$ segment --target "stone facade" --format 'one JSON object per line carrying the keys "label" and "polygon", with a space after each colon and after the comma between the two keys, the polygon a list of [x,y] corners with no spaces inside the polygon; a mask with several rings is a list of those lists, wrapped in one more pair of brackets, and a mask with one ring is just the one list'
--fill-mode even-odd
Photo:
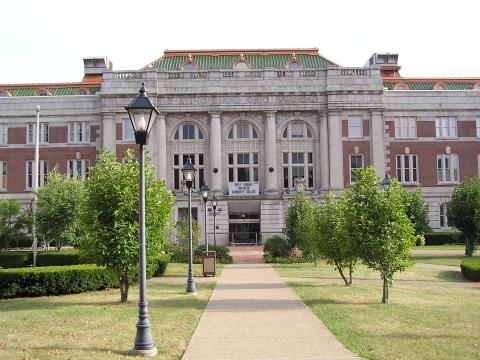
{"label": "stone facade", "polygon": [[[396,61],[387,66],[374,56],[364,68],[344,68],[333,63],[317,68],[297,67],[273,68],[267,67],[236,70],[234,65],[244,60],[243,52],[223,52],[239,58],[231,69],[186,69],[167,70],[149,66],[139,71],[112,71],[110,66],[100,71],[99,92],[72,96],[11,96],[16,85],[0,85],[0,92],[7,96],[0,97],[0,134],[6,126],[7,141],[0,142],[0,162],[6,164],[6,186],[0,187],[0,197],[14,197],[27,201],[32,196],[28,184],[28,161],[33,160],[34,145],[29,142],[29,125],[35,122],[35,106],[40,105],[41,123],[48,123],[48,141],[40,144],[40,160],[47,161],[48,171],[57,165],[61,171],[75,171],[86,177],[102,147],[114,151],[119,159],[128,147],[136,148],[124,107],[138,92],[143,81],[150,97],[160,111],[150,137],[148,149],[159,178],[164,179],[176,195],[176,219],[183,216],[187,203],[182,187],[180,169],[189,154],[199,169],[197,190],[205,179],[220,199],[216,233],[217,243],[248,242],[267,238],[282,231],[284,213],[297,186],[305,187],[309,195],[316,199],[326,191],[342,191],[351,184],[351,168],[374,165],[380,179],[388,172],[411,190],[421,185],[424,196],[430,207],[430,225],[437,231],[447,226],[441,206],[449,199],[454,184],[464,177],[477,175],[479,169],[480,91],[476,91],[478,80],[471,79],[471,88],[456,90],[442,89],[408,90],[409,81],[418,85],[418,80],[399,77]],[[275,56],[288,54],[294,64],[302,49],[267,52]],[[193,198],[195,211],[202,224],[204,207],[200,195]],[[210,241],[213,242],[213,217],[207,215]],[[186,64],[193,63],[197,55],[184,54]],[[218,56],[215,50],[201,56]]]}

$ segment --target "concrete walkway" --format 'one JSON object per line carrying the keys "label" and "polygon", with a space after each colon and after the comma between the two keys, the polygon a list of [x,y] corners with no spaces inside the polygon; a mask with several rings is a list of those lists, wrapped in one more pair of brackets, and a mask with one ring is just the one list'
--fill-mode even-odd
{"label": "concrete walkway", "polygon": [[184,360],[217,360],[221,359],[244,360],[287,360],[294,359],[303,360],[326,359],[360,359],[356,355],[350,352],[330,333],[319,319],[312,313],[268,264],[236,264],[225,267],[195,332],[183,357]]}

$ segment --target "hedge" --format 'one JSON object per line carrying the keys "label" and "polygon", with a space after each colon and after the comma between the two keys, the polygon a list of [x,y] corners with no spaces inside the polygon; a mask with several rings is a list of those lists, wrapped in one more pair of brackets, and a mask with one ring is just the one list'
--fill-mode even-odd
{"label": "hedge", "polygon": [[264,258],[288,257],[292,248],[290,244],[289,244],[287,240],[279,236],[273,236],[266,241],[264,245]]}
{"label": "hedge", "polygon": [[[84,263],[80,257],[78,250],[65,250],[59,252],[47,251],[49,252],[39,251],[37,253],[37,266],[53,266],[76,265]],[[31,266],[33,263],[33,253],[29,251],[2,251],[0,254],[0,268],[15,268]]]}
{"label": "hedge", "polygon": [[59,266],[0,270],[0,298],[26,297],[80,293],[86,291],[90,291],[114,287],[118,287],[119,282],[116,276],[111,272],[104,268],[90,264],[85,265]]}
{"label": "hedge", "polygon": [[17,252],[5,251],[1,251],[0,254],[0,268],[19,268],[27,266],[30,253],[28,252]]}
{"label": "hedge", "polygon": [[463,260],[460,265],[462,274],[466,279],[473,281],[480,281],[480,259],[470,259],[466,260]]}
{"label": "hedge", "polygon": [[171,255],[166,253],[167,254],[163,254],[159,255],[157,259],[158,265],[157,269],[155,271],[153,276],[157,277],[162,276],[163,276],[171,259]]}
{"label": "hedge", "polygon": [[[233,258],[231,257],[229,253],[229,249],[225,246],[219,246],[209,245],[209,251],[215,251],[216,255],[217,263],[226,264],[230,264],[233,262]],[[201,259],[202,255],[202,252],[205,251],[205,247],[206,246],[202,245],[195,250],[195,255]]]}
{"label": "hedge", "polygon": [[431,233],[426,233],[424,234],[425,240],[425,245],[437,245],[450,244],[461,243],[462,241],[462,233],[460,232],[429,232]]}

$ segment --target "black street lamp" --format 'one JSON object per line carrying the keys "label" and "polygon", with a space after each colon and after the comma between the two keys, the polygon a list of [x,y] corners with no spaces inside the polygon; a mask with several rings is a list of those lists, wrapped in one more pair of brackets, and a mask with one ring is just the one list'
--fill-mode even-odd
{"label": "black street lamp", "polygon": [[210,190],[206,181],[205,182],[200,189],[200,190],[204,204],[204,231],[205,251],[208,252],[208,244],[207,223],[207,205],[208,197]]}
{"label": "black street lamp", "polygon": [[386,173],[385,176],[385,178],[379,183],[383,191],[384,190],[391,184],[391,182],[390,177],[388,173]]}
{"label": "black street lamp", "polygon": [[136,356],[155,356],[158,352],[153,342],[150,323],[148,317],[148,305],[146,293],[146,258],[145,235],[145,183],[144,179],[145,175],[144,164],[144,146],[148,141],[148,136],[156,117],[159,112],[148,97],[143,82],[138,96],[126,107],[134,132],[136,142],[139,146],[139,240],[139,310],[138,321],[136,325],[137,329],[134,348],[130,352]]}
{"label": "black street lamp", "polygon": [[193,261],[192,238],[192,213],[191,200],[192,188],[194,184],[195,179],[195,175],[197,170],[191,161],[190,156],[187,159],[187,160],[182,169],[183,176],[184,182],[188,189],[188,224],[189,228],[188,232],[189,240],[189,262],[188,273],[187,286],[186,290],[187,294],[191,294],[196,293],[196,289],[195,282],[193,276]]}
{"label": "black street lamp", "polygon": [[214,193],[211,203],[212,209],[209,209],[209,213],[211,211],[214,221],[214,246],[216,246],[217,245],[216,240],[216,217],[221,210],[222,209],[217,209],[218,201],[216,194],[217,193]]}

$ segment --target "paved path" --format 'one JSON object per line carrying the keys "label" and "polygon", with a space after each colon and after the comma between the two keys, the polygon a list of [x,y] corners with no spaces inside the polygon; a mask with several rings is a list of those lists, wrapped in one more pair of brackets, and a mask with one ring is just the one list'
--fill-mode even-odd
{"label": "paved path", "polygon": [[268,264],[233,264],[225,267],[203,315],[184,355],[183,360],[288,360],[351,359],[360,359],[341,345],[322,323],[303,303]]}
{"label": "paved path", "polygon": [[244,263],[263,263],[263,245],[257,245],[255,246],[229,246],[229,250],[235,264]]}
{"label": "paved path", "polygon": [[444,249],[446,250],[438,249],[412,249],[412,253],[414,254],[421,255],[464,255],[465,251],[464,249]]}

